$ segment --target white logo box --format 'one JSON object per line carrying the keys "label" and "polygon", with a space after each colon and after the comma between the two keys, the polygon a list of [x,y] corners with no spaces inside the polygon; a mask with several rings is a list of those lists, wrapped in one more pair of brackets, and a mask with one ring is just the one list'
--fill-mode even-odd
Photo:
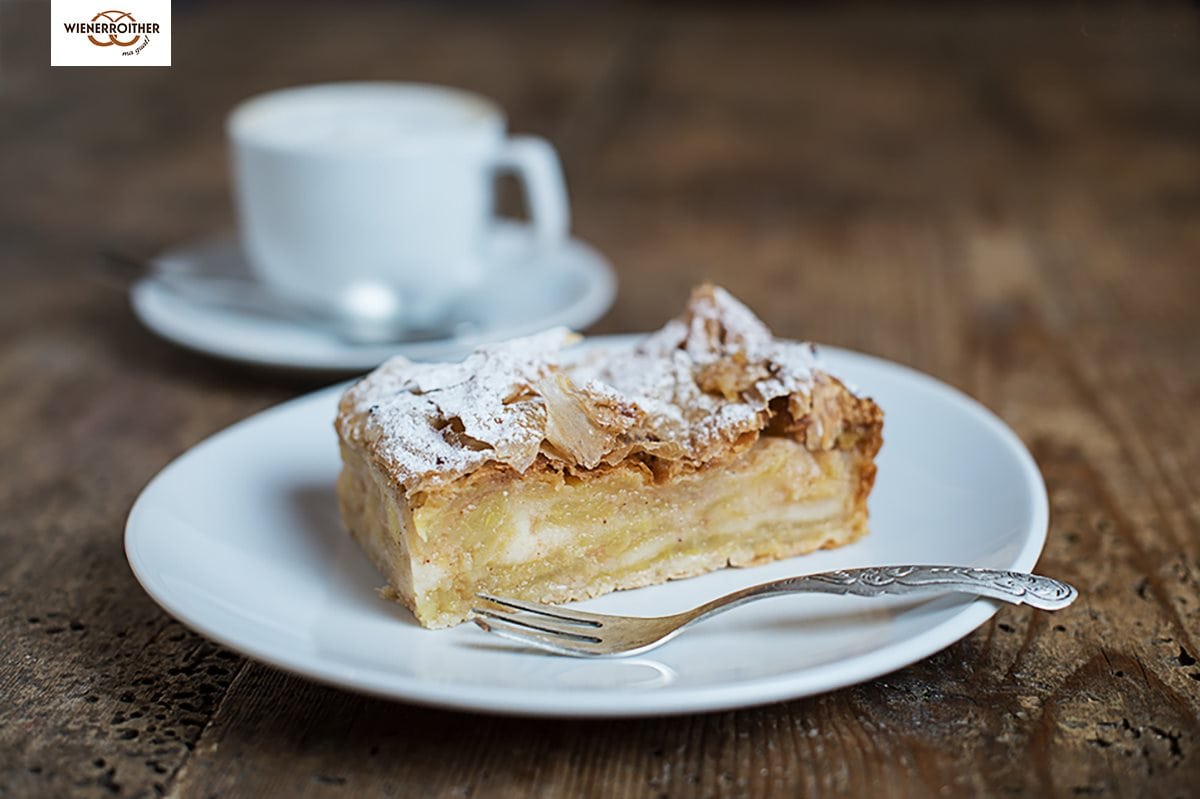
{"label": "white logo box", "polygon": [[171,66],[171,0],[51,0],[50,49],[52,66]]}

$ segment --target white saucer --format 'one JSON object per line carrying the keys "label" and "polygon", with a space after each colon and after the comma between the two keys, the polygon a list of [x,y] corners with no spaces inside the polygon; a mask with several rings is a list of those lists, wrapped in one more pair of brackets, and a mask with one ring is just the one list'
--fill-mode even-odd
{"label": "white saucer", "polygon": [[[127,557],[140,583],[162,607],[195,630],[251,657],[323,682],[386,697],[440,706],[527,715],[611,717],[686,713],[738,707],[819,693],[883,675],[945,648],[987,620],[997,609],[992,602],[952,594],[927,602],[830,596],[789,596],[755,603],[706,622],[645,656],[618,660],[578,660],[527,650],[491,636],[471,624],[437,632],[420,628],[406,609],[375,594],[383,580],[340,524],[334,487],[340,464],[331,422],[343,386],[335,386],[260,413],[199,444],[166,468],[146,487],[131,511],[125,537]],[[601,612],[655,615],[677,612],[735,589],[794,574],[860,566],[912,563],[951,564],[1030,571],[1039,557],[1047,531],[1048,505],[1043,481],[1031,456],[1005,424],[969,397],[923,374],[876,358],[828,348],[821,350],[829,367],[877,399],[887,414],[876,488],[871,497],[871,534],[853,545],[749,569],[734,569],[598,598],[582,605]]]}
{"label": "white saucer", "polygon": [[[401,354],[413,359],[452,359],[461,357],[481,343],[525,335],[557,325],[582,330],[602,316],[614,302],[616,282],[614,272],[601,253],[575,238],[561,248],[534,260],[521,256],[528,251],[529,231],[527,224],[499,224],[488,250],[489,267],[483,285],[473,294],[487,299],[469,312],[476,326],[469,336],[384,345],[361,345],[345,342],[329,331],[297,319],[276,318],[216,305],[189,297],[152,278],[142,279],[131,288],[131,303],[136,314],[147,327],[164,338],[192,350],[244,363],[300,370],[355,372],[371,369],[392,355]],[[156,268],[202,275],[248,275],[243,255],[235,237],[225,236],[180,247],[157,256],[153,263]]]}

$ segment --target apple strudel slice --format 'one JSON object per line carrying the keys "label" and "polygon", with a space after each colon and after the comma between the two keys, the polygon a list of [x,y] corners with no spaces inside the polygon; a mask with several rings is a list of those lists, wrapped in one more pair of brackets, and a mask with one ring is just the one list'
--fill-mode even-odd
{"label": "apple strudel slice", "polygon": [[705,285],[695,291],[682,315],[635,345],[566,349],[577,337],[562,328],[480,349],[459,364],[426,364],[395,357],[346,391],[336,421],[343,464],[337,487],[343,521],[388,581],[383,594],[406,604],[424,627],[446,627],[465,621],[478,592],[555,604],[734,566],[751,565],[849,543],[867,532],[867,508],[882,431],[882,410],[821,369],[812,345],[776,339],[752,313],[720,288]]}

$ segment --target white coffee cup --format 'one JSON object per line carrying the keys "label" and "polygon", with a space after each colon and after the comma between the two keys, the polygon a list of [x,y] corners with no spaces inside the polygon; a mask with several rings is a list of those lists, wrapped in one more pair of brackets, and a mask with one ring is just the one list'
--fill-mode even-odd
{"label": "white coffee cup", "polygon": [[227,120],[242,244],[253,272],[265,285],[291,300],[319,309],[338,304],[348,293],[382,285],[393,292],[405,313],[428,318],[484,277],[486,244],[494,222],[494,181],[498,174],[512,173],[523,183],[535,247],[559,246],[569,233],[569,210],[561,167],[552,145],[537,136],[506,136],[505,116],[497,106],[483,97],[447,87],[389,82],[327,83],[281,90],[251,98],[234,109]]}

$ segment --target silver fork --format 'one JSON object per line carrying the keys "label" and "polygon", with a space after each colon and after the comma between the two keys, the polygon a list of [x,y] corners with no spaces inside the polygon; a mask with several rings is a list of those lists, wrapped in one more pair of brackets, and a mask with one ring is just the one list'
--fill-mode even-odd
{"label": "silver fork", "polygon": [[627,656],[645,652],[670,640],[687,627],[719,613],[758,599],[792,593],[848,594],[867,597],[958,592],[1001,600],[1015,605],[1026,604],[1046,611],[1068,607],[1079,595],[1073,586],[1055,579],[1022,572],[951,566],[905,565],[842,570],[798,576],[760,584],[727,594],[683,613],[659,617],[633,617],[591,613],[480,593],[478,597],[508,610],[473,608],[475,623],[484,630],[518,642],[560,654],[575,656]]}

